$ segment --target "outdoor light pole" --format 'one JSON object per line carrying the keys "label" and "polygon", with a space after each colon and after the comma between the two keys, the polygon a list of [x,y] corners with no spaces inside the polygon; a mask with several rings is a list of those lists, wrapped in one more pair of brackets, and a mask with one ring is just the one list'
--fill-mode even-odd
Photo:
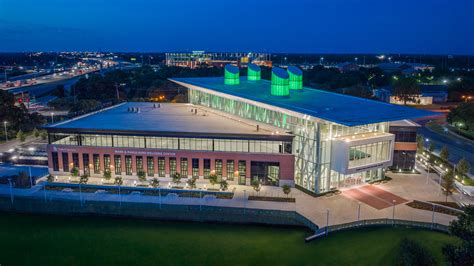
{"label": "outdoor light pole", "polygon": [[79,194],[80,198],[79,196],[80,202],[80,206],[82,207],[83,206],[82,195],[82,190],[81,183],[79,183]]}
{"label": "outdoor light pole", "polygon": [[359,223],[360,219],[360,214],[361,208],[361,204],[359,201],[358,206],[358,213],[357,220]]}
{"label": "outdoor light pole", "polygon": [[31,166],[29,166],[29,173],[30,185],[31,189],[33,187],[32,176],[31,170]]}
{"label": "outdoor light pole", "polygon": [[118,187],[119,199],[119,203],[120,209],[122,207],[122,203],[121,194],[120,187],[121,187],[119,183]]}
{"label": "outdoor light pole", "polygon": [[46,190],[46,183],[42,183],[44,184],[43,187],[43,191],[45,203],[47,203]]}
{"label": "outdoor light pole", "polygon": [[159,204],[161,210],[162,208],[162,204],[161,191],[161,187],[157,188],[159,189]]}
{"label": "outdoor light pole", "polygon": [[7,123],[9,122],[5,121],[3,122],[4,124],[5,137],[5,141],[8,142],[7,127]]}
{"label": "outdoor light pole", "polygon": [[392,218],[392,222],[394,223],[395,212],[395,208],[396,200],[393,200],[392,203],[393,203]]}
{"label": "outdoor light pole", "polygon": [[51,115],[51,123],[54,123],[54,112],[52,112]]}

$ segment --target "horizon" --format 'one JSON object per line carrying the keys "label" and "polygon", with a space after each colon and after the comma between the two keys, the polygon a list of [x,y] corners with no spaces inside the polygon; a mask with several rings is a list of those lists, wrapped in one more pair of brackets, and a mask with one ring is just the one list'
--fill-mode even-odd
{"label": "horizon", "polygon": [[268,1],[235,3],[222,3],[216,0],[198,1],[180,1],[153,3],[143,0],[131,2],[126,0],[111,1],[73,0],[66,3],[58,0],[47,0],[40,3],[30,0],[19,1],[5,0],[0,3],[0,52],[24,52],[47,51],[55,52],[78,51],[152,53],[200,50],[219,52],[248,51],[277,54],[405,54],[428,55],[474,55],[474,28],[469,26],[474,24],[474,2],[467,0],[439,1],[372,1],[362,4],[357,1],[299,1],[289,4],[285,1]]}

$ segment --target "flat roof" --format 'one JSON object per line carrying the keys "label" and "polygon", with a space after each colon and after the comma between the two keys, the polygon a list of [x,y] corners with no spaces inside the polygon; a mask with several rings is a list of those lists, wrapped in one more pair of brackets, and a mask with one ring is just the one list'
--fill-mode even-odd
{"label": "flat roof", "polygon": [[[177,103],[161,103],[158,109],[158,103],[146,102],[128,102],[122,104],[80,117],[46,126],[45,128],[52,132],[85,133],[115,133],[119,134],[132,133],[148,135],[177,136],[204,137],[254,138],[257,139],[291,139],[292,135],[270,126],[260,124],[259,132],[256,128],[257,123],[242,119],[208,108],[189,104]],[[134,112],[129,112],[128,108],[140,108],[140,113]],[[197,115],[190,110],[197,109]]]}
{"label": "flat roof", "polygon": [[290,90],[290,97],[286,98],[279,98],[271,95],[271,82],[267,80],[252,81],[248,81],[246,77],[240,77],[240,85],[224,85],[224,77],[208,77],[204,78],[173,78],[169,80],[185,85],[191,85],[242,98],[282,108],[347,126],[355,126],[374,123],[395,121],[399,120],[420,118],[435,115],[436,113],[378,101],[346,95],[305,87],[303,90],[297,91]]}

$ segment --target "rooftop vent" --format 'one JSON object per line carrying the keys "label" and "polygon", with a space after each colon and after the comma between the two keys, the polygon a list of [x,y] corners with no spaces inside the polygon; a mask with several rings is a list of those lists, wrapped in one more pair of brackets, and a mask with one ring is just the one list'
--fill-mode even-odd
{"label": "rooftop vent", "polygon": [[303,74],[302,70],[295,66],[289,66],[287,70],[289,77],[289,89],[294,90],[302,90],[303,88]]}
{"label": "rooftop vent", "polygon": [[273,67],[272,69],[271,86],[271,95],[275,96],[284,97],[288,97],[289,95],[289,77],[288,73],[284,69],[277,67]]}
{"label": "rooftop vent", "polygon": [[248,68],[247,77],[249,81],[257,81],[261,79],[261,69],[258,65],[251,63],[249,65],[248,63]]}
{"label": "rooftop vent", "polygon": [[225,67],[224,83],[227,85],[237,85],[240,83],[239,74],[239,69],[237,66],[229,64],[228,63]]}

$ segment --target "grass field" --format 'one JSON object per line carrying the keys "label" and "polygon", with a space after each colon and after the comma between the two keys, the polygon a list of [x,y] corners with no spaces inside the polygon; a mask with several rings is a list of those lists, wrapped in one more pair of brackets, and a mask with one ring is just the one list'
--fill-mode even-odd
{"label": "grass field", "polygon": [[445,234],[422,230],[399,228],[379,228],[365,229],[330,234],[328,238],[305,244],[303,239],[311,232],[298,228],[188,223],[88,217],[38,216],[0,213],[0,262],[1,266],[16,265],[195,265],[390,265],[395,263],[399,242],[404,237],[415,240],[430,250],[440,265],[444,263],[440,248],[446,243],[457,243],[456,239]]}

